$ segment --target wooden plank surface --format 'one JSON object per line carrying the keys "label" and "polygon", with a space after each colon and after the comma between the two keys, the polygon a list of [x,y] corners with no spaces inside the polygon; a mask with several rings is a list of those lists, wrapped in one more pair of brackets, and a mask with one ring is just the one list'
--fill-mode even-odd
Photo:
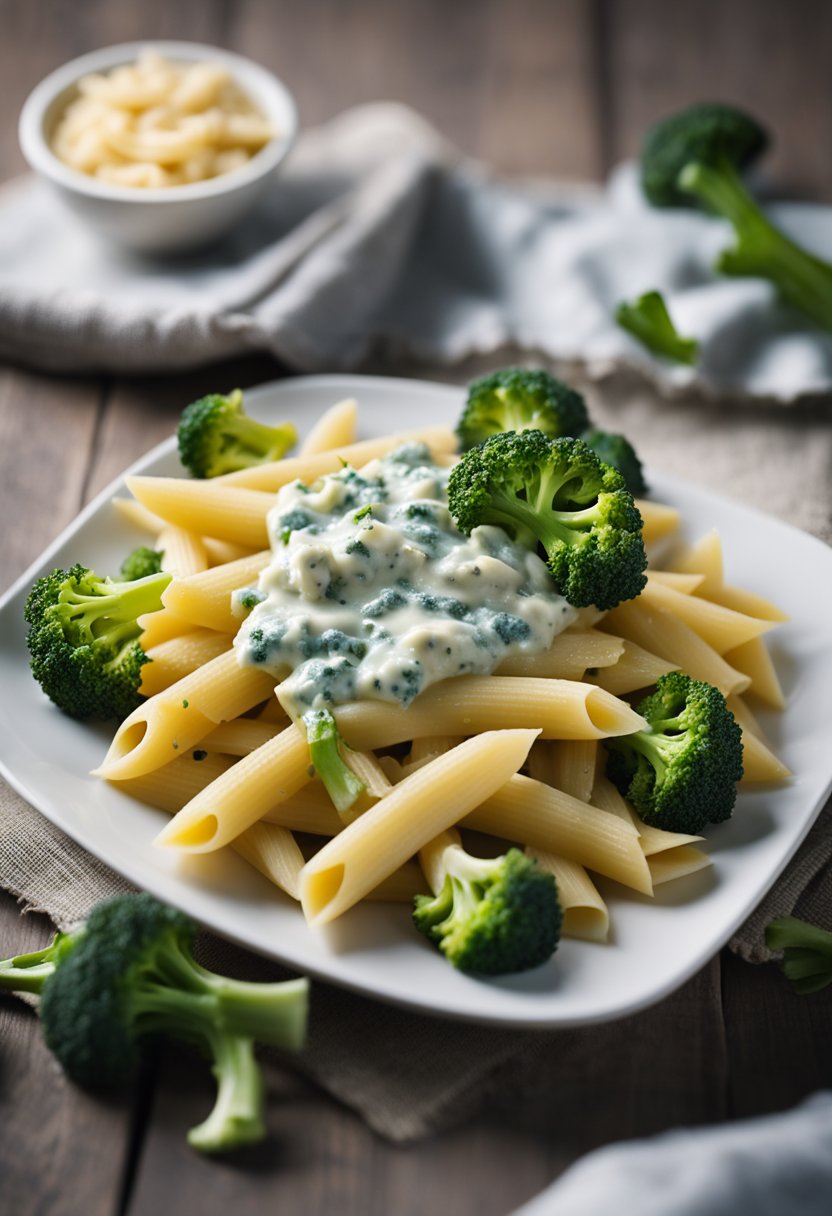
{"label": "wooden plank surface", "polygon": [[[754,969],[727,955],[709,966],[667,1004],[621,1027],[620,1049],[598,1057],[596,1031],[568,1036],[554,1049],[584,1054],[587,1081],[557,1110],[541,1081],[545,1070],[503,1079],[504,1095],[438,1138],[404,1148],[384,1143],[351,1113],[284,1069],[267,1064],[269,1144],[220,1163],[200,1159],[186,1148],[184,1130],[201,1117],[211,1100],[211,1083],[202,1063],[176,1051],[162,1053],[143,1090],[115,1102],[102,1102],[74,1090],[55,1070],[29,1010],[0,1000],[0,1212],[54,1216],[199,1211],[206,1216],[276,1209],[316,1216],[408,1216],[426,1211],[499,1216],[541,1188],[579,1153],[613,1138],[648,1134],[664,1127],[783,1108],[832,1078],[831,993],[800,1002],[773,968]],[[748,105],[778,129],[778,150],[770,162],[774,177],[812,193],[832,194],[829,61],[832,44],[832,9],[820,0],[734,0],[684,0],[672,5],[654,0],[414,0],[317,0],[313,6],[274,0],[28,0],[0,0],[0,74],[6,119],[0,126],[0,181],[22,169],[13,118],[27,92],[48,70],[94,46],[135,38],[179,37],[229,45],[281,72],[298,95],[303,122],[316,123],[362,101],[394,97],[418,108],[461,148],[505,171],[599,179],[615,161],[636,151],[644,125],[673,106],[716,95]],[[274,378],[281,371],[272,360],[256,358],[172,378],[50,378],[11,367],[0,371],[0,586],[6,586],[94,494],[134,458],[170,432],[183,404],[206,390]],[[0,895],[0,956],[47,941],[48,928],[42,918],[21,918],[11,897]],[[650,397],[640,386],[627,405],[635,424],[650,417]],[[726,436],[732,431],[713,408],[704,415]]]}

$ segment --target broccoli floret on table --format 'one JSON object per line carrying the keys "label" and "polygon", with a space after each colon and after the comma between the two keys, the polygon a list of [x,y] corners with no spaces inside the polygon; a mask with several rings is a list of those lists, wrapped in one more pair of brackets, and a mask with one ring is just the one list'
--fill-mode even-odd
{"label": "broccoli floret on table", "polygon": [[152,1035],[169,1036],[197,1047],[211,1062],[218,1086],[216,1104],[206,1120],[187,1134],[190,1145],[205,1152],[223,1151],[264,1138],[262,1077],[252,1049],[256,1040],[290,1050],[304,1046],[309,989],[306,979],[270,984],[241,982],[208,971],[195,961],[192,950],[196,927],[188,917],[144,894],[117,897],[99,904],[79,930],[58,936],[46,950],[0,962],[0,990],[41,993],[40,1012],[44,1038],[71,1080],[84,1087],[103,1090],[117,1086],[130,1078],[140,1060],[143,1039]]}
{"label": "broccoli floret on table", "polygon": [[161,572],[161,567],[163,552],[143,545],[133,550],[122,563],[120,569],[121,578],[126,581],[135,581]]}
{"label": "broccoli floret on table", "polygon": [[413,918],[416,928],[437,945],[448,960],[459,970],[488,975],[495,975],[525,970],[540,965],[552,955],[559,940],[562,916],[554,877],[518,849],[512,848],[499,858],[483,859],[470,855],[459,844],[451,844],[442,852],[440,872],[444,879],[438,894],[415,896]]}
{"label": "broccoli floret on table", "polygon": [[804,995],[820,991],[832,983],[832,933],[793,917],[782,917],[771,922],[766,928],[765,941],[769,949],[783,952],[781,967],[784,974],[792,983],[796,992]]}
{"label": "broccoli floret on table", "polygon": [[647,133],[641,159],[642,186],[647,199],[657,207],[688,207],[695,201],[729,221],[734,229],[735,244],[721,253],[716,268],[724,274],[760,277],[771,280],[785,300],[827,329],[832,329],[832,266],[800,248],[769,221],[744,185],[741,174],[767,148],[768,135],[752,117],[728,105],[700,104],[685,109],[656,124]]}
{"label": "broccoli floret on table", "polygon": [[595,453],[601,462],[610,465],[621,473],[627,490],[635,496],[643,497],[647,494],[648,488],[645,481],[641,462],[633,447],[624,435],[592,429],[583,433],[580,437]]}
{"label": "broccoli floret on table", "polygon": [[496,435],[465,454],[452,472],[448,484],[449,509],[464,534],[481,524],[501,525],[517,542],[532,548],[542,545],[557,589],[572,605],[608,609],[639,594],[645,584],[646,557],[641,533],[642,520],[620,472],[601,462],[588,445],[577,439],[550,439],[537,430]]}
{"label": "broccoli floret on table", "polygon": [[197,478],[210,478],[270,461],[281,459],[297,440],[296,428],[288,422],[272,427],[254,420],[244,413],[242,391],[236,389],[228,395],[211,394],[192,403],[183,411],[177,434],[180,458],[183,465]]}
{"label": "broccoli floret on table", "polygon": [[507,368],[475,381],[470,385],[466,404],[457,428],[462,450],[467,450],[492,435],[508,431],[539,430],[553,438],[577,435],[590,425],[583,397],[561,381],[543,371]]}
{"label": "broccoli floret on table", "polygon": [[743,775],[741,731],[718,688],[674,671],[657,679],[656,691],[637,706],[637,712],[648,721],[646,728],[633,734],[605,740],[608,756],[607,774],[632,803],[645,822],[670,831],[697,834],[709,823],[720,823],[731,816],[736,797],[736,784]]}
{"label": "broccoli floret on table", "polygon": [[48,697],[67,714],[79,718],[124,719],[140,702],[141,667],[149,660],[140,643],[141,630],[136,618],[161,609],[161,597],[172,576],[163,572],[134,581],[116,581],[98,576],[95,572],[76,563],[69,571],[58,569],[34,582],[24,614],[29,627],[27,638],[33,674]]}
{"label": "broccoli floret on table", "polygon": [[332,713],[326,709],[309,710],[302,719],[306,730],[311,762],[327,791],[333,804],[345,823],[355,817],[355,805],[367,787],[347,764],[341,750],[348,750],[342,740]]}
{"label": "broccoli floret on table", "polygon": [[652,353],[686,365],[694,364],[698,354],[698,341],[681,336],[673,323],[662,295],[654,290],[642,295],[631,303],[624,301],[619,304],[615,314],[617,324],[628,332]]}

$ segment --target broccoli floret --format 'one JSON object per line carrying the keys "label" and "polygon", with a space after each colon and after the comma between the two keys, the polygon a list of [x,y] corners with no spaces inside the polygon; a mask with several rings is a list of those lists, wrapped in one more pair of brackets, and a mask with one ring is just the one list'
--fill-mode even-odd
{"label": "broccoli floret", "polygon": [[809,994],[820,991],[832,983],[832,933],[793,917],[783,917],[770,922],[765,931],[766,946],[773,950],[783,951],[782,970],[799,994]]}
{"label": "broccoli floret", "polygon": [[177,432],[180,460],[195,478],[208,478],[280,459],[297,440],[296,428],[288,422],[272,427],[256,421],[243,412],[243,392],[235,390],[227,396],[212,394],[191,403],[183,412]]}
{"label": "broccoli floret", "polygon": [[698,834],[707,823],[719,823],[730,817],[736,799],[736,784],[743,775],[741,731],[718,689],[681,672],[672,672],[657,679],[656,692],[643,700],[636,709],[648,722],[648,727],[633,734],[603,741],[608,751],[608,775],[633,804],[645,822],[670,831]]}
{"label": "broccoli floret", "polygon": [[144,894],[116,897],[94,907],[85,925],[71,934],[60,934],[46,950],[0,963],[0,990],[39,992],[41,1021],[46,1042],[72,1081],[89,1088],[111,1088],[127,1080],[139,1063],[143,1038],[149,1035],[166,1035],[198,1047],[210,1059],[218,1085],[217,1101],[209,1117],[187,1135],[190,1145],[205,1152],[223,1151],[264,1138],[262,1078],[252,1050],[255,1040],[291,1050],[304,1045],[309,987],[305,979],[269,984],[239,982],[207,971],[194,960],[192,950],[196,927],[189,918]]}
{"label": "broccoli floret", "polygon": [[441,864],[444,882],[437,895],[417,895],[414,902],[413,919],[417,929],[437,945],[449,961],[460,970],[493,975],[525,970],[545,962],[554,951],[559,939],[562,915],[554,877],[515,847],[496,859],[481,859],[468,854],[460,845],[452,844],[443,851]]}
{"label": "broccoli floret", "polygon": [[160,572],[163,552],[144,546],[140,546],[133,550],[122,563],[120,569],[121,578],[126,581],[135,581]]}
{"label": "broccoli floret", "polygon": [[467,450],[494,434],[510,431],[539,430],[552,438],[578,435],[590,425],[584,397],[546,372],[507,367],[470,384],[467,402],[457,428],[462,450]]}
{"label": "broccoli floret", "polygon": [[681,336],[674,325],[662,295],[656,291],[649,291],[631,303],[624,301],[619,304],[615,316],[617,324],[637,339],[642,345],[655,354],[683,364],[693,365],[698,355],[698,341]]}
{"label": "broccoli floret", "polygon": [[642,465],[634,449],[625,436],[594,429],[583,433],[580,437],[595,453],[603,463],[610,465],[621,473],[626,487],[634,496],[642,497],[647,494],[648,488],[644,478]]}
{"label": "broccoli floret", "polygon": [[343,750],[348,750],[342,740],[333,716],[328,709],[309,710],[303,717],[309,745],[311,761],[316,773],[321,779],[339,815],[345,823],[350,822],[356,815],[355,805],[366,789],[365,785],[347,764],[342,754]]}
{"label": "broccoli floret", "polygon": [[149,660],[138,640],[142,632],[136,618],[161,608],[161,597],[172,576],[164,572],[134,581],[114,582],[78,564],[67,571],[59,569],[35,581],[26,603],[25,618],[29,625],[27,640],[33,674],[48,697],[67,714],[79,718],[125,718],[140,702],[141,667]]}
{"label": "broccoli floret", "polygon": [[542,544],[559,593],[577,607],[593,604],[605,610],[639,594],[645,584],[646,557],[641,532],[642,520],[620,472],[601,462],[585,442],[575,439],[549,439],[539,431],[495,435],[466,453],[452,472],[448,484],[449,509],[464,534],[481,524],[501,525],[517,542],[532,548]]}
{"label": "broccoli floret", "polygon": [[690,206],[693,199],[732,223],[736,244],[722,252],[715,268],[728,275],[761,277],[772,282],[786,301],[827,329],[832,329],[832,266],[797,246],[766,218],[740,178],[742,171],[764,151],[769,140],[766,133],[753,118],[727,105],[708,104],[691,106],[655,125],[647,134],[642,155],[642,185],[647,198],[658,207]]}

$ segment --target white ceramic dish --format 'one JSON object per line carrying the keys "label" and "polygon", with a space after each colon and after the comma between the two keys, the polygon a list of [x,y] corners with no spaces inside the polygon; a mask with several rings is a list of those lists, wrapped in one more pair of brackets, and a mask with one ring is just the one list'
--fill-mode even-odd
{"label": "white ceramic dish", "polygon": [[[102,237],[134,251],[154,254],[183,252],[215,240],[235,226],[256,204],[289,151],[296,137],[298,121],[294,101],[288,90],[272,73],[250,60],[219,48],[188,42],[144,41],[102,48],[67,63],[46,77],[27,98],[19,120],[19,141],[27,163],[50,183],[64,202]],[[226,67],[243,90],[274,125],[279,134],[240,169],[203,182],[162,189],[140,189],[113,185],[83,174],[63,163],[50,148],[50,137],[58,118],[76,94],[78,79],[87,74],[107,71],[135,60],[143,49],[151,49],[176,62],[214,61]]]}
{"label": "white ceramic dish", "polygon": [[[584,1024],[617,1018],[659,1000],[689,977],[729,938],[780,872],[808,830],[832,782],[828,724],[832,681],[832,554],[820,542],[776,520],[650,470],[649,479],[656,498],[681,508],[692,536],[718,525],[722,534],[730,580],[775,600],[794,618],[776,632],[773,651],[791,704],[785,716],[768,715],[765,722],[778,753],[796,774],[788,785],[740,794],[734,818],[709,834],[714,868],[661,888],[654,902],[605,882],[614,929],[607,946],[564,940],[550,963],[532,972],[487,982],[457,974],[410,925],[407,908],[385,905],[358,907],[326,931],[310,931],[296,906],[232,853],[176,859],[154,848],[151,842],[166,817],[87,775],[105,751],[109,729],[76,723],[53,708],[30,678],[21,609],[34,576],[79,559],[101,570],[115,570],[126,551],[143,539],[117,519],[109,498],[124,491],[123,478],[99,496],[17,583],[0,604],[0,768],[15,787],[58,826],[130,880],[187,911],[223,935],[312,974],[383,1000],[446,1016],[528,1028]],[[358,397],[364,435],[456,420],[463,390],[413,381],[324,375],[283,381],[246,394],[254,414],[274,421],[290,416],[304,429],[337,398]],[[172,439],[145,456],[131,471],[170,474],[180,471]]]}

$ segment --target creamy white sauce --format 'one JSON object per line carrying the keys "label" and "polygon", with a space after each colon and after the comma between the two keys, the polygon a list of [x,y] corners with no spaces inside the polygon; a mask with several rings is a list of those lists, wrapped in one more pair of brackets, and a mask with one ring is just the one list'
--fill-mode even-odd
{"label": "creamy white sauce", "polygon": [[234,641],[240,663],[261,665],[283,681],[278,697],[293,718],[318,708],[369,698],[408,705],[424,688],[454,675],[492,672],[506,656],[548,650],[554,637],[575,619],[577,611],[556,593],[544,563],[533,553],[513,543],[500,527],[481,526],[467,538],[457,530],[446,506],[447,471],[432,464],[425,446],[411,443],[357,472],[348,467],[308,487],[297,481],[281,488],[267,521],[274,558],[261,575],[258,587],[234,597],[239,613],[249,612]]}

